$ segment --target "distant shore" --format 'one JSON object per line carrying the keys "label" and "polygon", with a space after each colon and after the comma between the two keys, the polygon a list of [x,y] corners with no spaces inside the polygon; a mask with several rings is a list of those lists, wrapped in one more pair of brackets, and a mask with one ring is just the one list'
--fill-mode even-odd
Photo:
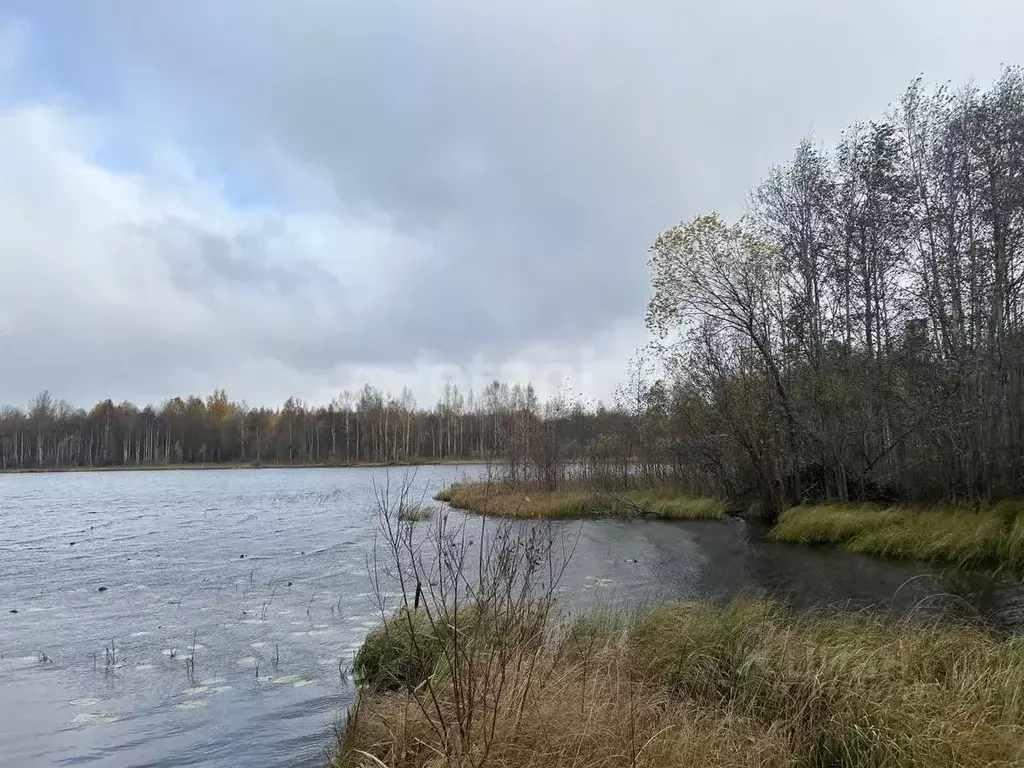
{"label": "distant shore", "polygon": [[486,464],[484,460],[452,459],[450,460],[422,460],[405,462],[301,463],[274,463],[240,462],[177,464],[93,466],[26,468],[0,468],[0,474],[34,474],[100,472],[171,471],[178,470],[228,470],[251,469],[329,469],[352,468],[417,467],[424,466],[465,466]]}

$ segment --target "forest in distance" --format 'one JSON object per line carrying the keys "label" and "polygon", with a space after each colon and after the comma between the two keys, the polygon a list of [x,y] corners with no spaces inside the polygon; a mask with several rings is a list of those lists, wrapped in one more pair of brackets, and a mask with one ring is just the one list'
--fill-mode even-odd
{"label": "forest in distance", "polygon": [[0,469],[12,470],[228,464],[311,465],[386,464],[492,459],[509,441],[508,433],[525,431],[524,419],[544,417],[533,388],[494,381],[478,398],[471,392],[465,397],[454,383],[446,385],[443,396],[433,408],[419,408],[407,388],[398,398],[366,384],[357,394],[344,393],[326,405],[312,406],[291,397],[279,408],[253,407],[231,400],[223,389],[208,396],[174,397],[158,407],[102,401],[86,412],[43,391],[25,410],[9,406],[0,410]]}
{"label": "forest in distance", "polygon": [[990,86],[928,87],[916,80],[881,118],[852,126],[831,149],[808,138],[752,192],[745,216],[733,224],[711,213],[664,231],[649,249],[652,289],[646,320],[658,342],[637,356],[613,405],[593,407],[561,396],[541,404],[530,387],[497,383],[465,396],[451,385],[436,406],[420,409],[407,391],[397,398],[370,387],[315,408],[292,399],[279,409],[246,407],[219,391],[207,398],[175,398],[157,408],[102,402],[86,412],[41,394],[27,409],[9,408],[0,413],[0,468],[14,469],[248,462],[277,464],[497,460],[513,480],[556,486],[569,472],[586,474],[593,482],[670,485],[690,493],[754,505],[771,514],[805,500],[943,503],[992,502],[1024,495],[1024,74],[1009,67]]}

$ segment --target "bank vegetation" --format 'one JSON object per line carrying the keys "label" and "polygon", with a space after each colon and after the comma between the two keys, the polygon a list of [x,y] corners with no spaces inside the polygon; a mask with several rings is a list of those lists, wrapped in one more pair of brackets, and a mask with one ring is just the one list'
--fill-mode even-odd
{"label": "bank vegetation", "polygon": [[429,524],[401,523],[401,499],[382,503],[380,544],[373,561],[383,623],[369,635],[354,662],[359,697],[338,730],[338,740],[328,759],[333,768],[464,766],[520,766],[541,768],[715,766],[979,766],[1024,764],[1024,644],[979,628],[862,613],[795,613],[782,604],[756,598],[650,606],[631,611],[597,608],[575,615],[555,600],[572,542],[561,540],[548,523],[526,525],[487,518],[464,518],[456,524],[443,512]]}

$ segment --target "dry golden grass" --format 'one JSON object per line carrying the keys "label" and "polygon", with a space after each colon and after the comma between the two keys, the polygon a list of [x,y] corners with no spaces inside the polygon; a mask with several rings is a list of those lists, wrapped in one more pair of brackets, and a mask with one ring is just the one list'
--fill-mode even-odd
{"label": "dry golden grass", "polygon": [[[607,617],[586,620],[513,658],[500,689],[481,690],[470,711],[453,712],[453,677],[418,655],[412,689],[363,688],[330,764],[336,768],[375,766],[430,768],[449,765],[542,768],[586,768],[716,766],[961,766],[1024,765],[1024,644],[969,628],[921,624],[867,617],[794,616],[769,601],[737,601],[723,607],[709,604],[670,605],[646,613],[631,622]],[[394,639],[372,651],[377,659],[401,667],[409,648],[428,646]],[[448,633],[444,643],[473,643],[472,633]],[[473,654],[478,669],[487,661]]]}
{"label": "dry golden grass", "polygon": [[334,766],[417,766],[500,766],[534,768],[657,766],[788,766],[790,754],[781,731],[743,718],[729,718],[698,704],[677,701],[632,682],[627,671],[613,653],[594,657],[585,676],[580,665],[550,675],[533,689],[521,680],[487,715],[495,718],[489,745],[458,744],[458,734],[450,734],[451,755],[436,734],[430,716],[402,693],[372,694],[361,699],[358,715],[352,717]]}
{"label": "dry golden grass", "polygon": [[451,486],[434,495],[436,500],[447,502],[456,508],[483,514],[506,517],[549,518],[582,518],[600,516],[643,517],[676,520],[719,519],[725,514],[725,504],[714,499],[681,495],[673,491],[660,489],[609,493],[583,488],[566,488],[551,492],[537,491],[506,483],[466,483]]}
{"label": "dry golden grass", "polygon": [[1004,502],[988,509],[930,509],[903,507],[883,508],[871,505],[810,505],[795,507],[785,512],[771,534],[776,540],[803,543],[825,543],[838,545],[847,550],[894,557],[907,557],[951,563],[963,566],[980,565],[996,565],[1019,569],[1024,567],[1024,502]]}

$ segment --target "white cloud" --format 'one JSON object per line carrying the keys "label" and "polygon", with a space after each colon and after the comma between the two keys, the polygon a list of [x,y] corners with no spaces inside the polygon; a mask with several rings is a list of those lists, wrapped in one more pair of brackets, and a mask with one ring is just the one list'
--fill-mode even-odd
{"label": "white cloud", "polygon": [[[165,147],[154,154],[154,168],[130,173],[110,171],[90,159],[99,140],[95,124],[54,107],[30,106],[0,111],[0,265],[0,354],[6,372],[0,388],[9,401],[23,402],[44,387],[85,404],[105,396],[148,400],[221,386],[251,402],[279,402],[291,394],[319,401],[367,381],[397,391],[408,384],[424,402],[436,399],[447,376],[466,388],[483,385],[495,376],[535,381],[541,391],[553,391],[566,376],[585,382],[598,368],[565,360],[565,350],[537,347],[516,358],[485,363],[479,359],[446,364],[426,359],[381,367],[359,357],[365,346],[356,336],[373,326],[373,317],[389,311],[388,278],[417,259],[430,258],[423,246],[394,233],[322,211],[283,212],[235,207],[213,185],[202,180],[184,152]],[[424,312],[444,312],[443,297],[419,296]],[[609,386],[609,369],[618,367],[618,360],[600,372],[598,387]],[[304,368],[307,352],[320,360]]]}

